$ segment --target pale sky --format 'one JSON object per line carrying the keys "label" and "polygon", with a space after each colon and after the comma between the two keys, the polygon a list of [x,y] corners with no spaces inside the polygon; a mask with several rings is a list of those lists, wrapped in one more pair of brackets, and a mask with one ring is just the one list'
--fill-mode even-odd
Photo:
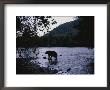
{"label": "pale sky", "polygon": [[[57,24],[51,25],[49,31],[50,31],[62,24],[68,22],[73,21],[77,19],[75,16],[52,16],[53,20],[54,18],[56,22],[57,20]],[[40,31],[38,31],[38,36],[43,36],[45,31],[46,34],[47,32],[47,30],[42,31],[44,32]]]}

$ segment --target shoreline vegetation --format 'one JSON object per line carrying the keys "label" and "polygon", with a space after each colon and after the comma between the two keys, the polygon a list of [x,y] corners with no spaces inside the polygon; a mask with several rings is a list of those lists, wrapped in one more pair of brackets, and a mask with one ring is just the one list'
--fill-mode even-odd
{"label": "shoreline vegetation", "polygon": [[[23,59],[17,58],[16,61],[16,74],[54,74],[58,73],[58,70],[47,67],[40,67],[40,65],[28,62],[30,61],[25,59],[21,58]],[[94,62],[91,63],[90,62],[87,66],[86,64],[86,68],[89,68],[90,70],[88,74],[94,74]]]}
{"label": "shoreline vegetation", "polygon": [[47,67],[41,67],[37,64],[35,64],[29,61],[31,60],[24,58],[25,59],[21,58],[17,58],[16,61],[16,74],[56,74],[58,71],[54,69],[48,68],[49,67],[45,68]]}

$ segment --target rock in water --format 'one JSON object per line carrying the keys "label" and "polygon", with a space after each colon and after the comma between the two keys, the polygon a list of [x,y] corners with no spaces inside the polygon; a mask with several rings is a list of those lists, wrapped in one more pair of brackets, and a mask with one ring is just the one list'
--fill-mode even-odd
{"label": "rock in water", "polygon": [[45,59],[46,59],[46,57],[42,57]]}

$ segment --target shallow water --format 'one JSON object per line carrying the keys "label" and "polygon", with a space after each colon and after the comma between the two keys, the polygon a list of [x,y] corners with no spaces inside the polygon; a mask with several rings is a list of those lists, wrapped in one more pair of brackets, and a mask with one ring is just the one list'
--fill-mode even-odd
{"label": "shallow water", "polygon": [[[58,73],[56,74],[90,74],[92,68],[93,70],[93,68],[87,66],[91,63],[94,63],[94,49],[90,49],[83,47],[71,47],[73,48],[69,47],[71,48],[67,47],[41,47],[39,48],[17,48],[16,53],[16,58],[29,58],[27,59],[31,61],[29,62],[33,62],[32,63],[40,65],[40,67],[49,67],[49,68],[58,70]],[[53,51],[57,52],[58,55],[57,60],[58,58],[58,63],[55,65],[50,65],[48,61],[48,55],[44,53],[47,51]]]}

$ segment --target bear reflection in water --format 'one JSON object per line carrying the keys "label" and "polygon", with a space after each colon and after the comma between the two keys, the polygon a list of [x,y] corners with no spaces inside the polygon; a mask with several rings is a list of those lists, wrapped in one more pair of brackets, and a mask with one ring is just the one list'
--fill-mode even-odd
{"label": "bear reflection in water", "polygon": [[48,60],[50,64],[57,64],[57,53],[54,51],[46,51],[45,54],[48,54]]}

